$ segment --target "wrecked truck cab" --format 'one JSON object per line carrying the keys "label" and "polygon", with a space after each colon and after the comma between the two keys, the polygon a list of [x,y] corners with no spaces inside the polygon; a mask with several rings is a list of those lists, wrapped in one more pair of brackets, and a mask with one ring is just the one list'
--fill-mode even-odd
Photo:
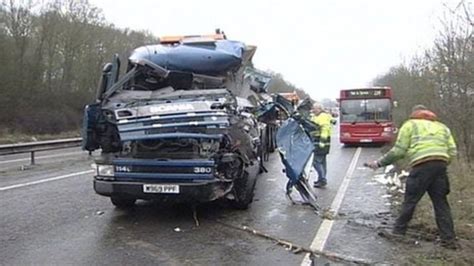
{"label": "wrecked truck cab", "polygon": [[137,199],[177,202],[206,202],[225,198],[230,200],[235,207],[245,209],[252,201],[257,175],[261,167],[261,125],[254,113],[258,106],[247,99],[259,99],[244,71],[250,64],[255,48],[238,42],[217,38],[210,42],[208,37],[201,43],[194,36],[191,43],[184,38],[174,42],[166,42],[136,49],[130,57],[126,73],[119,78],[120,60],[115,56],[113,63],[104,68],[97,96],[97,102],[86,107],[83,128],[83,149],[90,151],[101,149],[101,154],[95,158],[96,172],[94,179],[94,189],[98,194],[110,197],[113,204],[119,207],[131,207]]}

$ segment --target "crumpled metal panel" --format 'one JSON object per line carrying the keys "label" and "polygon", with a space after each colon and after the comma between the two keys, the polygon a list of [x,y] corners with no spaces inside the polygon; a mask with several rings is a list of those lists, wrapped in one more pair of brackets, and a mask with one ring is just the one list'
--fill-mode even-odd
{"label": "crumpled metal panel", "polygon": [[206,101],[188,102],[151,105],[132,108],[126,108],[115,110],[116,115],[119,119],[117,125],[121,141],[152,139],[187,138],[220,139],[226,133],[230,123],[228,116],[225,112],[211,108],[212,104]]}
{"label": "crumpled metal panel", "polygon": [[300,124],[292,118],[286,120],[279,129],[276,136],[277,146],[282,157],[282,161],[285,166],[287,176],[290,180],[292,186],[295,184],[301,176],[307,163],[313,152],[313,144],[311,140]]}

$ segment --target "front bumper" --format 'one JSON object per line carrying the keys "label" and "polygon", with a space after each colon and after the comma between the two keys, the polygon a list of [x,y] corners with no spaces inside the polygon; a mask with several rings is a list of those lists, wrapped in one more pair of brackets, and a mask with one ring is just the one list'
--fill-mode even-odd
{"label": "front bumper", "polygon": [[219,180],[195,183],[172,183],[180,186],[180,194],[174,194],[145,193],[143,188],[145,184],[154,184],[149,182],[136,182],[114,181],[107,181],[94,179],[94,190],[99,194],[104,196],[113,197],[113,196],[138,199],[167,201],[174,202],[209,202],[223,197],[230,192],[233,183],[220,181]]}
{"label": "front bumper", "polygon": [[353,137],[355,136],[347,137],[343,137],[341,134],[340,141],[341,143],[346,144],[360,144],[381,143],[389,143],[393,141],[394,137],[393,135],[389,136],[368,136],[358,137],[360,136]]}

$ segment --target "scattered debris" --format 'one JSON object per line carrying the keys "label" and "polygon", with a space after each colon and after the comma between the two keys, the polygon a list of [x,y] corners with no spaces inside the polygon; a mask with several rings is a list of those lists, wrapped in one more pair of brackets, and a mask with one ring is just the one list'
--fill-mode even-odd
{"label": "scattered debris", "polygon": [[20,171],[25,171],[33,168],[32,167],[31,165],[21,165],[20,167]]}
{"label": "scattered debris", "polygon": [[285,247],[286,250],[290,251],[295,254],[303,252],[309,253],[313,261],[315,256],[321,256],[333,261],[349,263],[365,265],[371,265],[372,262],[357,258],[350,257],[343,254],[337,254],[332,252],[315,250],[308,247],[303,246],[295,244],[289,241],[278,238],[274,236],[269,235],[263,232],[258,231],[247,226],[240,226],[234,225],[220,221],[215,221],[218,223],[229,228],[237,230],[244,231],[263,238],[271,240],[276,242],[276,244]]}
{"label": "scattered debris", "polygon": [[102,211],[98,211],[94,214],[101,216],[99,215],[102,215],[106,212]]}
{"label": "scattered debris", "polygon": [[334,220],[336,215],[336,213],[332,210],[328,208],[329,209],[324,209],[321,214],[322,215],[320,215],[322,219],[330,220]]}
{"label": "scattered debris", "polygon": [[390,198],[393,196],[390,194],[386,194],[381,197],[383,198]]}
{"label": "scattered debris", "polygon": [[193,218],[195,222],[195,224],[198,228],[200,225],[197,215],[197,212],[195,208],[193,210]]}
{"label": "scattered debris", "polygon": [[173,231],[177,232],[181,232],[181,229],[178,227],[177,227],[173,229],[175,230]]}
{"label": "scattered debris", "polygon": [[386,185],[388,184],[388,180],[384,174],[377,174],[379,175],[374,175],[374,181],[375,181],[381,184]]}
{"label": "scattered debris", "polygon": [[384,173],[386,173],[386,174],[390,172],[394,169],[394,166],[393,165],[389,165],[385,167]]}

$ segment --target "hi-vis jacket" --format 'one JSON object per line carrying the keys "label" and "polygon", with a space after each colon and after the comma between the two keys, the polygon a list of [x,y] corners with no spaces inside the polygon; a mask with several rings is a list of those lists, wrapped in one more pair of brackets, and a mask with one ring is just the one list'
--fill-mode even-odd
{"label": "hi-vis jacket", "polygon": [[397,140],[393,148],[381,158],[378,161],[378,165],[383,166],[388,165],[402,158],[407,157],[411,166],[419,164],[426,161],[435,160],[443,160],[449,163],[452,158],[456,156],[456,145],[452,135],[448,127],[441,123],[435,120],[436,116],[432,113],[428,111],[424,111],[420,114],[424,114],[433,115],[428,117],[415,114],[417,113],[412,114],[411,119],[404,123],[399,132]]}
{"label": "hi-vis jacket", "polygon": [[311,116],[311,121],[317,125],[318,125],[317,129],[311,132],[310,134],[313,140],[315,147],[315,155],[321,155],[329,153],[330,145],[330,140],[332,123],[332,119],[333,119],[331,115],[325,112],[321,112],[320,114]]}

